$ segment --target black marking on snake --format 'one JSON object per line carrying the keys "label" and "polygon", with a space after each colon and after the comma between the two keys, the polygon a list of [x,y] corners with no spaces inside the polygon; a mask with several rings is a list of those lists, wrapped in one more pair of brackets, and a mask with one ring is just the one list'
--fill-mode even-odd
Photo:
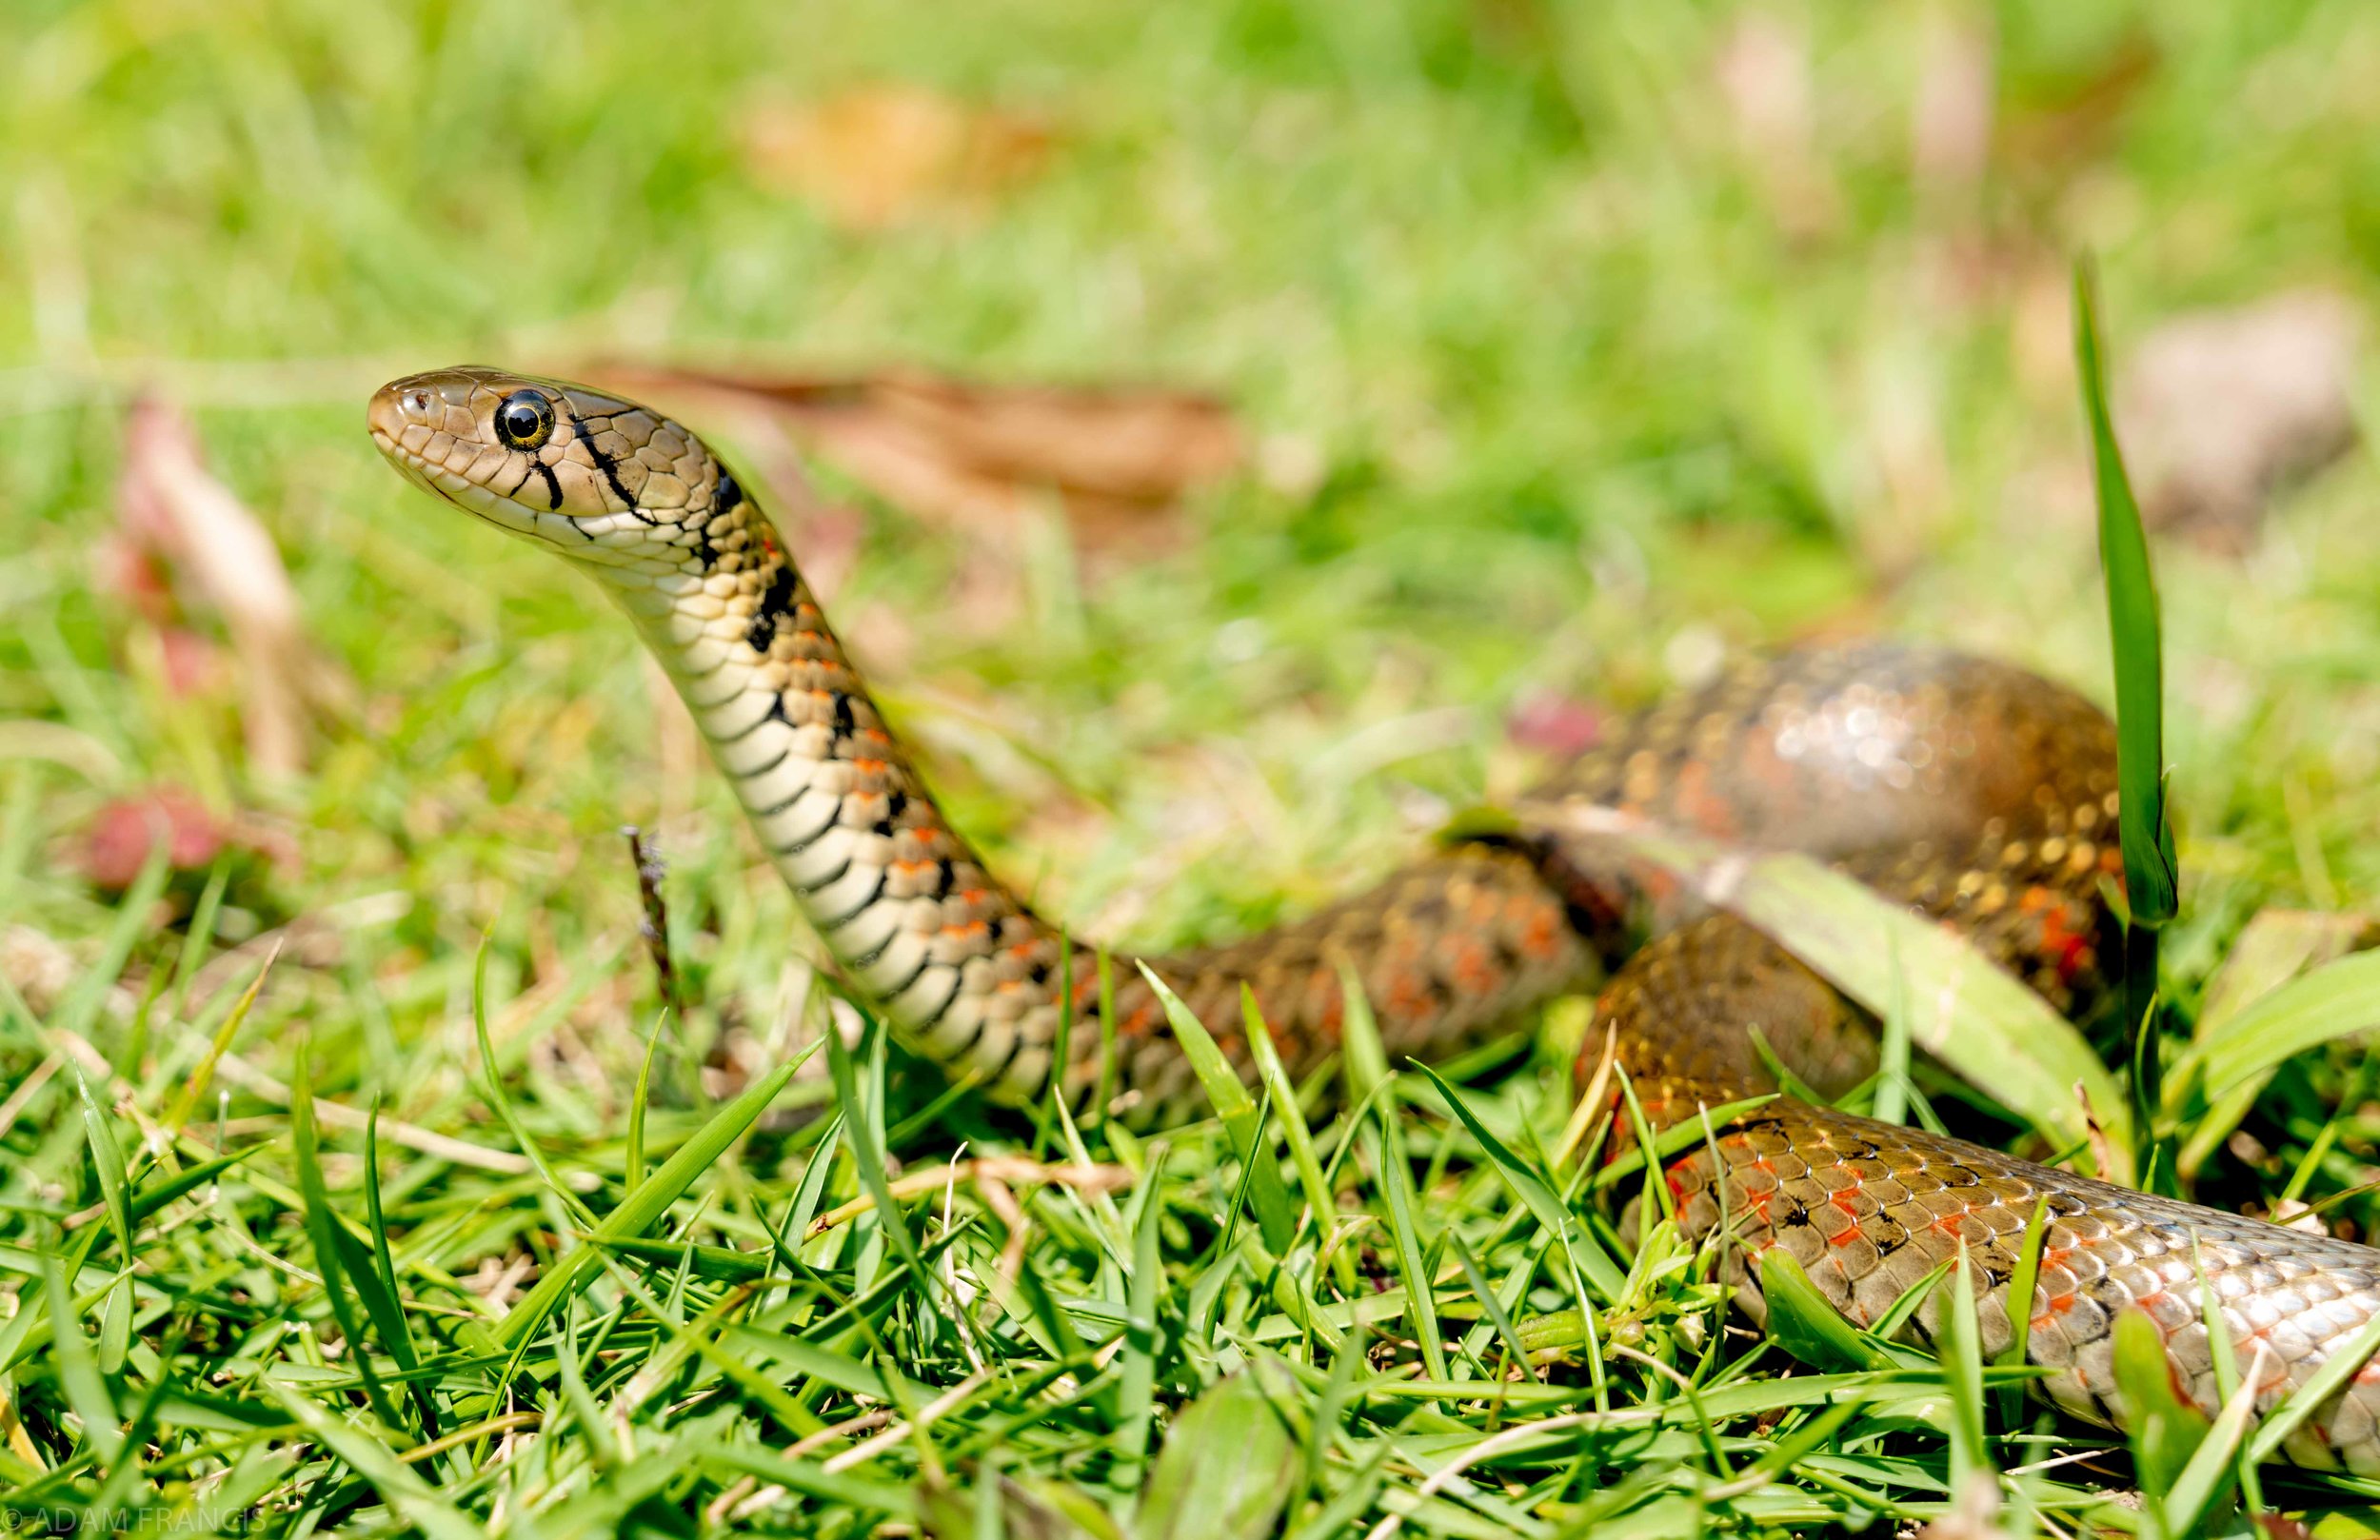
{"label": "black marking on snake", "polygon": [[836,801],[836,810],[820,828],[800,839],[782,846],[773,847],[781,857],[792,857],[804,853],[830,830],[838,826],[841,813],[842,799],[838,798]]}
{"label": "black marking on snake", "polygon": [[990,1067],[984,1077],[995,1084],[1003,1078],[1025,1045],[1025,1034],[1020,1031],[1010,1033],[1008,1051],[1001,1056],[997,1065]]}
{"label": "black marking on snake", "polygon": [[757,718],[744,728],[724,737],[715,737],[712,740],[718,747],[726,747],[740,743],[771,720],[784,721],[773,711]]}
{"label": "black marking on snake", "polygon": [[576,439],[584,445],[612,491],[620,500],[627,512],[648,526],[655,526],[660,522],[645,512],[626,489],[618,472],[616,460],[598,445],[593,435],[586,430],[584,421],[573,412],[570,419]]}
{"label": "black marking on snake", "polygon": [[[764,819],[778,815],[792,808],[802,798],[816,788],[805,784],[779,802],[768,807],[755,810],[753,817]],[[755,775],[766,772],[756,772]]]}
{"label": "black marking on snake", "polygon": [[1806,1204],[1796,1198],[1782,1222],[1786,1227],[1806,1226],[1812,1223],[1810,1212]]}
{"label": "black marking on snake", "polygon": [[[806,897],[815,895],[848,874],[851,864],[850,857],[846,857],[829,875],[814,883],[794,883],[797,891]],[[822,931],[826,927],[819,926]]]}
{"label": "black marking on snake", "polygon": [[766,652],[776,638],[780,618],[791,612],[797,582],[791,564],[781,563],[772,573],[747,627],[746,642],[756,652]]}
{"label": "black marking on snake", "polygon": [[936,891],[938,895],[948,894],[956,887],[956,878],[954,862],[951,858],[945,856],[937,859],[937,869],[939,885]]}
{"label": "black marking on snake", "polygon": [[[917,965],[908,976],[897,984],[883,990],[881,997],[888,1001],[898,998],[916,983],[933,964],[930,954],[922,950]],[[872,955],[869,959],[856,965],[864,967],[876,959]],[[889,947],[892,942],[889,938],[884,946]],[[900,932],[896,931],[894,938],[898,938]],[[884,949],[880,947],[878,956]]]}
{"label": "black marking on snake", "polygon": [[956,978],[954,969],[954,983],[950,992],[932,1013],[914,1024],[911,1030],[921,1036],[929,1032],[945,1017],[963,992],[962,982]]}
{"label": "black marking on snake", "polygon": [[791,749],[790,744],[766,763],[753,768],[741,774],[737,779],[746,782],[771,773],[782,764],[790,755]]}
{"label": "black marking on snake", "polygon": [[744,502],[744,496],[740,485],[732,476],[723,468],[718,475],[714,490],[713,506],[718,513],[724,514],[732,510]]}
{"label": "black marking on snake", "polygon": [[823,936],[837,931],[853,921],[877,904],[882,898],[887,876],[886,869],[879,868],[873,884],[857,904],[842,916],[816,923],[815,929]]}
{"label": "black marking on snake", "polygon": [[856,721],[852,705],[853,698],[849,693],[834,692],[832,696],[833,703],[833,730],[838,739],[851,736],[856,730]]}
{"label": "black marking on snake", "polygon": [[539,459],[532,458],[529,463],[533,471],[543,476],[548,489],[549,497],[548,511],[559,511],[563,499],[563,494],[553,468]]}

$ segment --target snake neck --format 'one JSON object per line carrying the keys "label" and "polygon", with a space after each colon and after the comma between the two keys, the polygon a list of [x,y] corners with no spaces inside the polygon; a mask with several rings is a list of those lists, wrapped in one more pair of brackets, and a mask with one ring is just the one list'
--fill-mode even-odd
{"label": "snake neck", "polygon": [[680,571],[659,574],[585,564],[633,620],[685,702],[800,909],[846,975],[922,1053],[980,1076],[999,1095],[1028,1097],[1045,1083],[1062,991],[1061,938],[994,877],[940,810],[766,518],[728,484],[724,488],[727,518],[714,519]]}

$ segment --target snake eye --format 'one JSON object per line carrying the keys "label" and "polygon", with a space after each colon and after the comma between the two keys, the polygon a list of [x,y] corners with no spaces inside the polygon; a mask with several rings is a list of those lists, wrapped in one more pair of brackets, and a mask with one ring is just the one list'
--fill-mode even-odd
{"label": "snake eye", "polygon": [[545,396],[534,389],[523,388],[508,396],[498,407],[494,415],[494,430],[506,446],[520,450],[534,450],[543,444],[550,435],[555,422],[553,408]]}

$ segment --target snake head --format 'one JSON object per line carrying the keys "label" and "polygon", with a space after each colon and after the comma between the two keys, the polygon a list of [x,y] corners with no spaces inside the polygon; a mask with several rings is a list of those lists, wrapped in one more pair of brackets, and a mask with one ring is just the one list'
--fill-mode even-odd
{"label": "snake head", "polygon": [[493,524],[596,565],[654,571],[689,569],[700,556],[715,560],[730,525],[742,527],[742,493],[709,450],[684,427],[648,408],[582,386],[470,365],[402,377],[382,387],[370,401],[367,421],[377,447],[409,481]]}

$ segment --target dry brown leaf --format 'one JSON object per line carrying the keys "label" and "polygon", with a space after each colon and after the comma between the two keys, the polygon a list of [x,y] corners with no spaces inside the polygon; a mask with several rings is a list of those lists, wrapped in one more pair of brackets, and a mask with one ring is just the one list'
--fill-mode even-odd
{"label": "dry brown leaf", "polygon": [[114,565],[127,576],[118,588],[161,627],[170,670],[178,683],[202,687],[210,670],[209,648],[170,622],[168,593],[217,612],[228,632],[236,665],[238,704],[251,769],[264,776],[283,776],[304,768],[302,705],[309,690],[327,684],[327,675],[304,632],[297,596],[273,540],[253,514],[204,466],[196,426],[178,409],[156,397],[137,397],[127,415],[118,498],[124,543]]}
{"label": "dry brown leaf", "polygon": [[592,368],[594,381],[656,398],[664,407],[674,401],[727,402],[764,408],[803,444],[899,508],[960,527],[1009,527],[1058,496],[1079,539],[1091,549],[1142,543],[1186,492],[1228,474],[1241,460],[1242,438],[1226,405],[1206,394],[1160,388],[979,385],[906,368],[852,376],[752,373],[609,363]]}
{"label": "dry brown leaf", "polygon": [[2215,546],[2237,548],[2250,539],[2272,492],[2317,471],[2347,452],[2356,439],[2351,392],[2362,319],[2352,301],[2330,290],[2288,291],[2244,306],[2182,315],[2158,326],[2133,348],[2118,390],[2118,422],[2140,491],[2144,515],[2152,524],[2184,530]]}
{"label": "dry brown leaf", "polygon": [[921,87],[881,83],[805,103],[763,102],[746,111],[741,129],[748,172],[764,188],[802,197],[845,227],[870,230],[918,218],[979,213],[1004,193],[1038,174],[1049,158],[1054,137],[1046,124],[1024,115],[965,104]]}

